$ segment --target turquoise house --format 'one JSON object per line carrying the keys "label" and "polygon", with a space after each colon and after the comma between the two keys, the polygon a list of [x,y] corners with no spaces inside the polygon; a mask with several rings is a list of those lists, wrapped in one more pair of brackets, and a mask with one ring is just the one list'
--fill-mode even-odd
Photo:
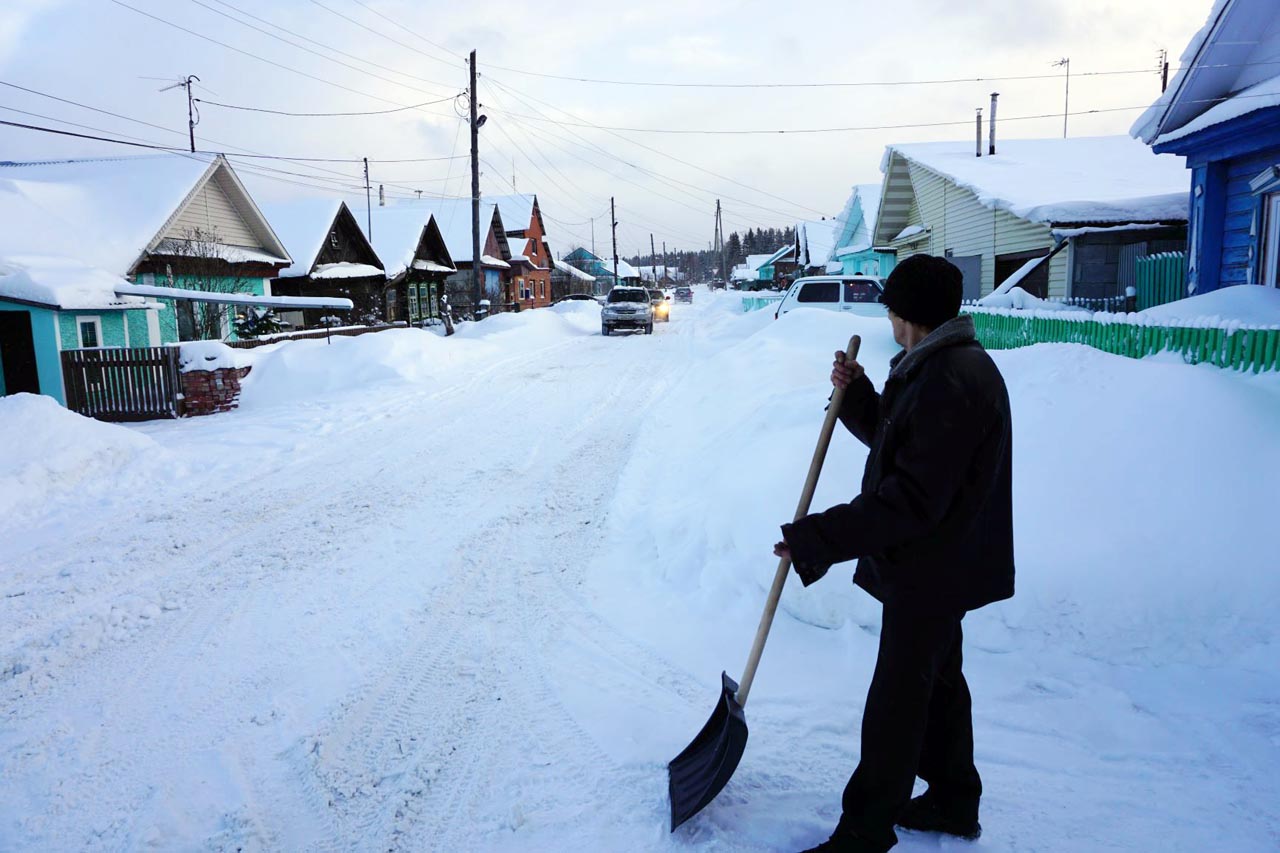
{"label": "turquoise house", "polygon": [[887,277],[896,264],[896,252],[891,248],[873,246],[873,237],[880,205],[881,184],[855,185],[841,213],[838,217],[839,229],[836,235],[834,252],[829,261],[829,270],[846,275],[868,275],[880,277]]}
{"label": "turquoise house", "polygon": [[160,344],[159,305],[142,297],[116,294],[115,288],[129,283],[118,277],[66,259],[31,256],[0,260],[0,396],[19,393],[45,394],[66,405],[60,354],[65,350],[155,346]]}
{"label": "turquoise house", "polygon": [[[226,159],[220,155],[152,154],[135,156],[29,162],[0,161],[0,219],[7,226],[0,233],[0,258],[38,256],[74,259],[85,266],[144,285],[248,296],[272,296],[271,280],[292,263],[289,254]],[[234,340],[234,309],[192,298],[158,300],[159,343],[205,339]]]}

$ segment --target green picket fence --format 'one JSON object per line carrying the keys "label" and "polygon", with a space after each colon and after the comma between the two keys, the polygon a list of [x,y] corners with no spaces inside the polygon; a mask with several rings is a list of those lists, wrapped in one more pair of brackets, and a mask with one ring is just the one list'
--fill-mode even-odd
{"label": "green picket fence", "polygon": [[775,307],[782,299],[783,295],[765,296],[752,295],[754,296],[743,296],[742,301],[744,313],[762,309]]}
{"label": "green picket fence", "polygon": [[1182,252],[1167,252],[1141,257],[1136,260],[1136,284],[1137,310],[1141,311],[1154,306],[1166,304],[1186,297],[1186,255]]}
{"label": "green picket fence", "polygon": [[1063,319],[987,312],[970,310],[980,342],[989,349],[1010,349],[1042,343],[1073,343],[1084,344],[1109,353],[1135,358],[1140,358],[1162,352],[1178,353],[1189,363],[1207,363],[1224,368],[1255,373],[1280,369],[1280,328],[1259,329],[1239,328],[1234,324],[1228,327],[1189,327],[1146,325],[1124,322],[1102,322],[1092,319]]}

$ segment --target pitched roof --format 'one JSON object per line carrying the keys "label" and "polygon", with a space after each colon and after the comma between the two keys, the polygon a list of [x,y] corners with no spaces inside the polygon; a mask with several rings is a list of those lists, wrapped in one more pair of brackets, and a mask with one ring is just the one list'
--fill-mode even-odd
{"label": "pitched roof", "polygon": [[1205,24],[1191,39],[1181,56],[1180,67],[1167,89],[1136,121],[1130,131],[1131,135],[1153,145],[1172,140],[1228,119],[1280,104],[1280,88],[1275,61],[1280,55],[1280,17],[1274,0],[1216,0]]}
{"label": "pitched roof", "polygon": [[836,246],[833,256],[856,253],[872,247],[876,223],[879,211],[882,183],[855,185],[840,214],[836,217],[841,226],[836,238]]}
{"label": "pitched roof", "polygon": [[484,201],[498,206],[503,221],[506,228],[512,231],[523,232],[527,230],[532,220],[536,196],[532,194],[515,194],[502,196],[485,196]]}
{"label": "pitched roof", "polygon": [[277,262],[289,260],[287,252],[224,157],[196,154],[151,154],[138,156],[34,162],[0,162],[0,218],[7,226],[0,230],[0,254],[31,253],[75,258],[91,266],[122,275],[129,273],[146,254],[157,249],[165,238],[165,232],[207,182],[215,180],[260,245],[240,247]]}
{"label": "pitched roof", "polygon": [[[1190,179],[1182,157],[1154,154],[1144,144],[1123,136],[1060,139],[1006,140],[997,145],[997,155],[974,157],[973,141],[920,143],[887,146],[881,169],[888,175],[899,161],[924,167],[956,185],[972,191],[983,206],[1038,223],[1186,221]],[[898,231],[906,224],[904,210],[898,220],[877,222],[877,231]]]}
{"label": "pitched roof", "polygon": [[[429,218],[433,217],[453,263],[470,263],[472,256],[471,199],[423,199],[397,203],[373,209],[373,244],[375,251],[384,264],[389,277],[395,277],[411,263],[423,230]],[[502,220],[496,205],[486,200],[481,206],[480,220],[483,233],[496,215]],[[505,241],[505,233],[500,233],[500,239]],[[482,232],[481,245],[483,251],[484,236]]]}
{"label": "pitched roof", "polygon": [[833,219],[805,221],[797,224],[797,234],[801,252],[799,262],[806,267],[824,265],[833,256],[836,248],[836,241],[841,223]]}
{"label": "pitched roof", "polygon": [[341,199],[325,197],[302,197],[287,201],[266,203],[262,205],[265,214],[293,260],[292,265],[280,271],[280,277],[306,276],[311,270],[332,228],[339,211],[344,203]]}

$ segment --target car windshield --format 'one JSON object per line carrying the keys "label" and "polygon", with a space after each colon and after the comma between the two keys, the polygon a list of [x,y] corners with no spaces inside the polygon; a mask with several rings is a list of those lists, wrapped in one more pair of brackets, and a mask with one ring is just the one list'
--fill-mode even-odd
{"label": "car windshield", "polygon": [[687,288],[680,288],[676,290],[676,295],[688,295],[692,292]]}
{"label": "car windshield", "polygon": [[610,303],[629,302],[649,302],[649,297],[645,291],[636,289],[615,289],[609,292],[607,301]]}

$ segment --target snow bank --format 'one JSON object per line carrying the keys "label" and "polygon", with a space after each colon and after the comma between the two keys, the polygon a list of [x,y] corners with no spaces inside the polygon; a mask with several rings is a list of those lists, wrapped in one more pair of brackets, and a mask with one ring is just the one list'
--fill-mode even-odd
{"label": "snow bank", "polygon": [[1035,310],[1060,312],[1065,311],[1084,312],[1084,309],[1058,302],[1054,302],[1037,297],[1021,288],[1015,286],[1004,292],[997,291],[976,301],[978,306],[993,308],[1001,308],[1021,310]]}
{"label": "snow bank", "polygon": [[1232,322],[1258,327],[1280,326],[1280,289],[1255,285],[1236,285],[1143,310],[1137,315],[1167,325],[1216,325]]}
{"label": "snow bank", "polygon": [[62,407],[50,397],[23,393],[0,398],[0,529],[18,530],[24,521],[49,514],[63,499],[73,496],[84,497],[138,485],[135,478],[152,472],[150,467],[137,468],[138,462],[153,461],[164,452],[149,438],[127,428],[86,418]]}

